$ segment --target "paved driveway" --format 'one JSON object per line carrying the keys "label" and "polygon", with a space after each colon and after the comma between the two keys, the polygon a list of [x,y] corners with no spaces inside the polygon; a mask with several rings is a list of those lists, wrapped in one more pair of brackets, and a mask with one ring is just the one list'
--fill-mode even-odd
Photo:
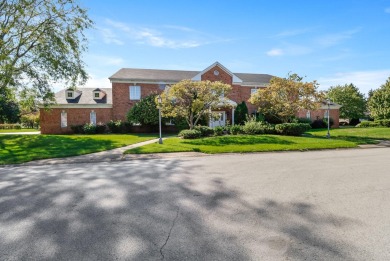
{"label": "paved driveway", "polygon": [[0,167],[0,260],[186,260],[390,260],[390,148],[372,149],[252,154],[137,160],[109,163],[62,164],[47,166]]}

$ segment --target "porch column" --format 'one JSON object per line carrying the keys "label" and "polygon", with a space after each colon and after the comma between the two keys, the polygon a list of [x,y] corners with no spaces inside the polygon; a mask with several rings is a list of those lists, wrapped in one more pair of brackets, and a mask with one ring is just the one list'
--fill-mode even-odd
{"label": "porch column", "polygon": [[231,124],[233,127],[234,123],[234,117],[235,107],[232,107],[232,124]]}

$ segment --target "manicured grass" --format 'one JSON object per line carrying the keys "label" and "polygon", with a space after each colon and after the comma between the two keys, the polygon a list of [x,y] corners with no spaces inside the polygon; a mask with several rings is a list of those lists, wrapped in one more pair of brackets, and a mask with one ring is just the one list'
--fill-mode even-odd
{"label": "manicured grass", "polygon": [[152,139],[158,136],[153,134],[115,135],[109,135],[0,135],[0,164],[12,164],[26,162],[41,159],[65,157],[86,154],[94,152],[102,151],[124,146]]}
{"label": "manicured grass", "polygon": [[151,144],[126,151],[125,153],[132,154],[164,153],[175,152],[200,152],[212,154],[217,153],[224,153],[237,152],[235,153],[248,152],[275,151],[306,150],[340,148],[352,148],[358,146],[354,142],[321,138],[309,137],[296,137],[272,135],[240,135],[234,136],[229,136],[211,137],[193,140],[186,140],[178,138],[171,138],[164,140],[164,144]]}
{"label": "manicured grass", "polygon": [[35,129],[0,129],[0,134],[3,133],[7,133],[22,132],[39,132],[39,130]]}
{"label": "manicured grass", "polygon": [[[331,139],[334,139],[354,142],[358,144],[375,144],[379,142],[378,140],[390,140],[390,128],[340,128],[336,129],[331,129],[330,131]],[[318,130],[311,130],[306,133],[312,135],[316,137],[325,137],[328,131],[324,129]]]}

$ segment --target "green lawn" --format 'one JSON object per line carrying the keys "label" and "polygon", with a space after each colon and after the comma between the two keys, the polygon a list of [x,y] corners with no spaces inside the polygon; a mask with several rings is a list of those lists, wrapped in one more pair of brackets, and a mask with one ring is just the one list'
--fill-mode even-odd
{"label": "green lawn", "polygon": [[128,145],[155,138],[158,136],[157,135],[147,134],[121,135],[116,135],[0,135],[0,164],[12,164],[26,162],[40,159],[66,157],[80,155],[95,152],[107,150]]}
{"label": "green lawn", "polygon": [[39,130],[35,129],[0,129],[0,134],[3,133],[7,133],[22,132],[39,132]]}
{"label": "green lawn", "polygon": [[235,136],[227,136],[211,137],[193,140],[174,138],[165,139],[163,144],[151,144],[126,151],[125,153],[132,154],[162,153],[177,152],[200,152],[213,154],[216,153],[222,153],[237,152],[235,153],[248,152],[275,151],[306,150],[340,148],[352,148],[357,146],[356,143],[349,141],[310,137],[296,137],[273,135],[239,135]]}
{"label": "green lawn", "polygon": [[[390,140],[390,128],[340,128],[336,129],[331,129],[330,131],[331,139],[334,139],[354,142],[358,144],[373,144],[378,143],[378,140]],[[306,133],[312,135],[316,137],[323,137],[327,135],[327,130],[322,129],[320,130],[311,130]]]}

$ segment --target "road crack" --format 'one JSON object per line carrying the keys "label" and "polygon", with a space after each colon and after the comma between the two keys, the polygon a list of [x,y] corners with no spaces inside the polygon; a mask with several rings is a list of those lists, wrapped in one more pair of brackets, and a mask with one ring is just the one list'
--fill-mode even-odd
{"label": "road crack", "polygon": [[170,238],[171,233],[174,227],[176,221],[179,215],[179,212],[180,208],[177,208],[176,215],[173,221],[171,226],[167,237],[164,244],[161,246],[160,250],[160,254],[162,258],[161,260],[164,260],[165,257],[163,253],[163,249],[167,244]]}

